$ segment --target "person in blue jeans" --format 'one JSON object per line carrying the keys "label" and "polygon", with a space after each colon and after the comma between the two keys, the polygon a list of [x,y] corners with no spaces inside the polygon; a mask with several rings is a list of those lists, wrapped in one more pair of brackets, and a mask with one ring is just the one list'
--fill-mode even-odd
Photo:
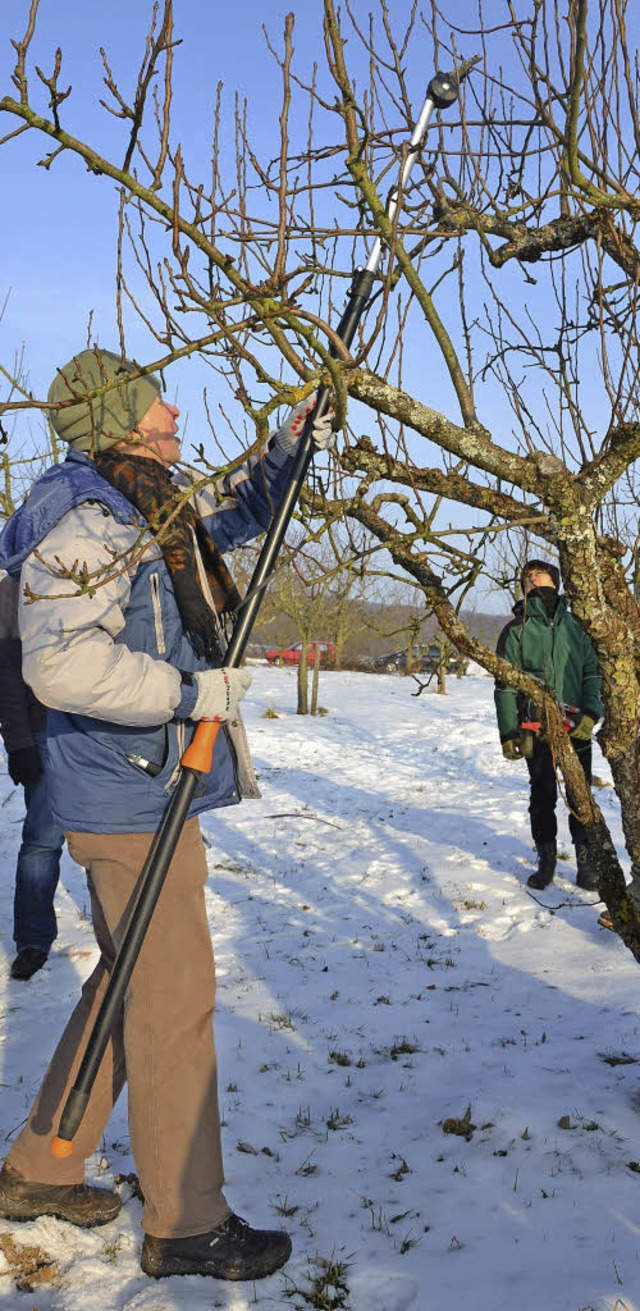
{"label": "person in blue jeans", "polygon": [[64,839],[61,828],[53,818],[44,768],[46,757],[46,711],[25,683],[22,674],[22,657],[17,618],[18,604],[18,584],[8,576],[0,580],[0,730],[7,754],[7,768],[13,783],[23,787],[26,811],[16,869],[14,904],[14,939],[17,953],[10,969],[13,979],[28,980],[44,965],[57,935],[57,924],[54,903],[60,870],[60,860]]}

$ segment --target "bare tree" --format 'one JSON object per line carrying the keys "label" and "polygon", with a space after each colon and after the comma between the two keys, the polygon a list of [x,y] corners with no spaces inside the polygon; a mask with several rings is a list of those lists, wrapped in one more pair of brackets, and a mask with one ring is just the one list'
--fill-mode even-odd
{"label": "bare tree", "polygon": [[[307,493],[304,512],[331,525],[348,515],[384,547],[397,570],[413,579],[447,635],[459,649],[537,701],[545,732],[586,823],[615,925],[640,960],[640,929],[604,819],[581,774],[551,697],[472,638],[459,618],[460,602],[477,579],[496,540],[517,529],[557,552],[573,611],[596,643],[608,715],[599,740],[611,765],[629,856],[640,873],[640,699],[637,676],[640,616],[632,588],[637,529],[635,462],[639,453],[637,308],[640,255],[637,240],[640,129],[637,53],[631,37],[628,0],[500,0],[467,18],[468,30],[443,17],[435,0],[425,15],[407,6],[403,27],[381,0],[370,19],[355,0],[339,16],[333,0],[323,0],[324,64],[311,70],[297,68],[293,50],[293,16],[287,17],[281,45],[270,44],[282,78],[281,137],[272,161],[259,158],[241,105],[236,113],[236,173],[226,176],[218,145],[224,126],[221,97],[214,106],[211,179],[195,178],[171,131],[172,71],[176,41],[170,0],[151,29],[137,83],[130,93],[117,84],[105,53],[106,106],[123,124],[122,150],[108,158],[64,129],[67,88],[58,50],[48,72],[32,71],[29,57],[39,0],[33,0],[26,33],[16,40],[15,93],[0,99],[9,137],[32,131],[48,139],[47,169],[66,151],[88,167],[87,185],[116,186],[121,197],[116,296],[124,350],[126,315],[139,310],[158,346],[151,370],[196,351],[228,384],[257,443],[263,440],[276,408],[330,379],[340,422],[351,416],[339,459],[322,470]],[[414,184],[391,222],[382,199],[397,171],[414,116],[404,71],[428,34],[437,64],[463,68],[463,56],[481,56],[462,88],[459,113],[431,129]],[[331,327],[363,231],[380,234],[388,254],[368,318],[349,355]],[[146,304],[136,298],[134,272],[149,282]],[[45,403],[13,396],[5,413]],[[163,89],[153,105],[154,78]]]}
{"label": "bare tree", "polygon": [[297,667],[297,715],[309,714],[308,678],[311,652],[314,658],[314,698],[317,710],[318,678],[322,658],[318,648],[313,647],[313,642],[325,640],[335,601],[335,584],[337,578],[339,587],[346,586],[341,580],[349,573],[342,560],[337,560],[328,542],[309,543],[299,528],[297,535],[291,534],[292,542],[289,553],[290,567],[277,569],[273,583],[271,603],[292,620],[301,642],[300,658]]}

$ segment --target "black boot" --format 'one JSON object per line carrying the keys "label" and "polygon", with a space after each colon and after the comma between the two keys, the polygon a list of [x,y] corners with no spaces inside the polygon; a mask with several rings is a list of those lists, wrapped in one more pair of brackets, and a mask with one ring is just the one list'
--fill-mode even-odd
{"label": "black boot", "polygon": [[577,868],[576,885],[584,890],[595,891],[599,890],[599,879],[598,874],[593,864],[588,844],[584,843],[576,843],[575,845]]}
{"label": "black boot", "polygon": [[291,1240],[284,1231],[254,1230],[238,1216],[231,1214],[216,1230],[200,1235],[181,1238],[157,1238],[146,1234],[142,1248],[141,1265],[145,1274],[156,1278],[194,1274],[228,1280],[255,1280],[272,1274],[287,1261],[291,1253]]}
{"label": "black boot", "polygon": [[547,887],[553,880],[555,872],[557,851],[555,840],[544,842],[537,842],[536,847],[538,858],[538,870],[527,879],[527,886],[534,889],[541,890]]}
{"label": "black boot", "polygon": [[32,947],[25,947],[19,951],[12,964],[10,973],[12,978],[25,981],[29,979],[44,966],[48,958],[47,953],[40,949]]}
{"label": "black boot", "polygon": [[5,1165],[0,1173],[0,1218],[17,1221],[33,1220],[46,1215],[67,1221],[80,1227],[86,1228],[107,1224],[117,1216],[121,1208],[121,1202],[118,1194],[107,1189],[87,1184],[65,1185],[45,1184],[26,1180]]}

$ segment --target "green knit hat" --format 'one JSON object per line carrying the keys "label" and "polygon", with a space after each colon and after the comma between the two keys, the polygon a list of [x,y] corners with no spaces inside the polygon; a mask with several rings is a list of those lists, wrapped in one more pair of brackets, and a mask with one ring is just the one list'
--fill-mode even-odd
{"label": "green knit hat", "polygon": [[[50,410],[51,422],[57,434],[77,450],[93,454],[105,450],[128,436],[161,392],[160,379],[154,375],[129,378],[139,373],[139,366],[111,352],[96,347],[82,351],[58,371],[48,393],[48,404],[70,402],[61,408]],[[105,392],[94,394],[109,384],[114,384]]]}

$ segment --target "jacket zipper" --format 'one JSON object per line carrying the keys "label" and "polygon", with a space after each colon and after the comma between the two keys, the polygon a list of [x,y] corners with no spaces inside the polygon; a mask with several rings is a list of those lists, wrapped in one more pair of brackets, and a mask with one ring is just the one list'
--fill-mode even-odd
{"label": "jacket zipper", "polygon": [[176,726],[176,732],[178,752],[178,757],[176,765],[164,787],[164,791],[168,793],[176,786],[180,774],[182,754],[184,755],[186,734],[184,721],[180,720]]}
{"label": "jacket zipper", "polygon": [[166,646],[162,618],[159,577],[158,573],[151,573],[150,580],[151,595],[157,647],[159,656],[166,654]]}

